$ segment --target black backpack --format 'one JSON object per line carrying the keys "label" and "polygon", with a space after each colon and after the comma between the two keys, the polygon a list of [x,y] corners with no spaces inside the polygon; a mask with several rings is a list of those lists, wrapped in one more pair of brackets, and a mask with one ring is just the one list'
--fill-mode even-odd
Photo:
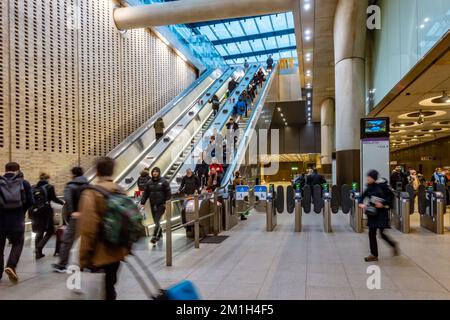
{"label": "black backpack", "polygon": [[48,191],[48,185],[37,187],[39,186],[33,186],[32,188],[32,192],[34,200],[34,204],[32,208],[31,209],[31,213],[32,215],[37,214],[39,214],[43,212],[43,210],[49,206]]}

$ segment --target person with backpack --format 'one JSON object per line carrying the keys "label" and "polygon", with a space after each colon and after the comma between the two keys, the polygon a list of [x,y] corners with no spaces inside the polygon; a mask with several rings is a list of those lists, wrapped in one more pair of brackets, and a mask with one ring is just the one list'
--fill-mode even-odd
{"label": "person with backpack", "polygon": [[159,117],[156,121],[154,126],[155,132],[155,136],[157,141],[163,137],[164,133],[165,126],[163,118]]}
{"label": "person with backpack", "polygon": [[67,226],[63,235],[59,252],[59,263],[51,265],[55,272],[66,273],[66,267],[68,263],[70,251],[76,238],[76,228],[77,222],[80,216],[79,208],[79,202],[82,191],[88,187],[89,183],[84,174],[83,168],[79,167],[75,167],[71,169],[72,176],[72,180],[66,184],[64,191],[65,211],[65,219],[67,222]]}
{"label": "person with backpack", "polygon": [[[80,269],[103,270],[105,274],[105,284],[106,300],[116,300],[115,285],[117,281],[117,274],[121,263],[131,251],[131,243],[137,241],[141,235],[137,236],[142,230],[137,228],[141,223],[142,229],[142,218],[137,207],[132,200],[128,198],[120,186],[113,182],[113,176],[115,164],[114,160],[108,157],[102,157],[96,160],[96,170],[97,184],[86,188],[81,195],[79,206],[80,215],[79,220],[80,249],[79,253]],[[126,231],[118,233],[121,237],[117,238],[117,233],[107,231],[116,229],[124,230]],[[130,226],[136,227],[136,233],[130,233]],[[140,220],[133,219],[139,216]]]}
{"label": "person with backpack", "polygon": [[166,208],[166,202],[171,199],[171,191],[169,183],[161,176],[161,170],[156,166],[151,172],[151,179],[147,184],[145,189],[140,203],[142,209],[148,199],[150,202],[151,211],[155,227],[152,238],[151,237],[151,242],[154,246],[161,239],[162,235],[162,229],[160,225],[160,221],[165,212]]}
{"label": "person with backpack", "polygon": [[145,187],[148,182],[151,178],[150,179],[150,174],[148,169],[144,169],[146,170],[141,171],[140,176],[137,181],[138,188],[140,192],[143,192],[145,189]]}
{"label": "person with backpack", "polygon": [[[5,272],[12,283],[16,283],[19,279],[16,270],[17,265],[20,259],[24,243],[25,227],[25,212],[32,206],[34,202],[30,184],[24,178],[23,174],[20,170],[20,164],[11,162],[5,165],[5,174],[0,177],[0,280]],[[12,246],[5,268],[4,259],[4,251],[7,239]]]}
{"label": "person with backpack", "polygon": [[180,194],[184,194],[186,196],[190,196],[194,195],[196,191],[199,193],[201,188],[200,179],[195,175],[193,173],[191,169],[186,169],[186,174],[182,179],[179,191]]}
{"label": "person with backpack", "polygon": [[57,198],[55,191],[54,186],[49,183],[50,176],[45,173],[40,173],[39,181],[32,189],[34,201],[34,205],[30,208],[29,213],[32,223],[33,230],[36,234],[35,241],[35,256],[36,260],[46,257],[43,253],[43,249],[52,236],[55,234],[54,219],[54,212],[50,202],[58,203],[56,204],[64,205],[64,201]]}
{"label": "person with backpack", "polygon": [[378,228],[380,231],[380,236],[388,245],[392,247],[394,256],[399,255],[398,244],[385,234],[384,230],[390,228],[389,217],[389,211],[393,204],[394,198],[393,192],[385,180],[378,181],[379,173],[375,170],[371,170],[367,175],[367,187],[363,194],[361,195],[359,207],[364,210],[368,218],[367,225],[369,228],[370,255],[364,259],[367,262],[371,262],[378,261],[378,246],[376,237]]}

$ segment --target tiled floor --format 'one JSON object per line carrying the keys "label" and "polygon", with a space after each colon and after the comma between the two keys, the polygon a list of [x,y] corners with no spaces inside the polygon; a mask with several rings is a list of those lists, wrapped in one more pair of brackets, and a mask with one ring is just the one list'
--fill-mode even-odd
{"label": "tiled floor", "polygon": [[[348,216],[342,214],[333,216],[333,234],[323,234],[321,216],[313,214],[303,216],[303,233],[293,233],[293,215],[283,214],[278,217],[278,225],[273,233],[265,232],[265,215],[255,214],[226,234],[231,236],[220,244],[201,244],[201,249],[194,249],[191,243],[181,234],[175,235],[173,267],[164,267],[165,249],[163,245],[152,248],[143,240],[137,247],[137,253],[155,272],[162,285],[166,287],[183,279],[190,279],[196,284],[203,298],[208,299],[450,299],[450,232],[439,236],[417,227],[417,218],[412,220],[413,230],[411,234],[406,235],[394,230],[387,231],[401,244],[402,256],[392,258],[390,249],[380,242],[380,262],[375,264],[381,269],[381,290],[367,290],[367,264],[362,260],[367,254],[368,243],[367,234],[355,234],[348,225]],[[67,275],[56,274],[51,271],[50,265],[55,259],[51,257],[52,249],[45,251],[49,256],[36,263],[32,257],[32,249],[29,244],[25,250],[18,270],[21,280],[17,285],[11,285],[7,279],[0,280],[0,299],[77,299],[96,298],[101,294],[93,289],[91,295],[70,292],[66,287]],[[122,265],[117,287],[119,299],[146,299],[144,292],[126,266]],[[83,279],[90,282],[90,288],[98,289],[101,280],[97,274]]]}

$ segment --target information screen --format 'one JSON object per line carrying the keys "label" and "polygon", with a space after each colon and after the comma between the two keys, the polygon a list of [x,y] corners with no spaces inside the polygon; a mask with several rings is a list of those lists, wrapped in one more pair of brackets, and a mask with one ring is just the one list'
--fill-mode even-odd
{"label": "information screen", "polygon": [[363,139],[381,137],[389,137],[389,118],[379,118],[375,119],[362,119],[361,122],[361,138]]}

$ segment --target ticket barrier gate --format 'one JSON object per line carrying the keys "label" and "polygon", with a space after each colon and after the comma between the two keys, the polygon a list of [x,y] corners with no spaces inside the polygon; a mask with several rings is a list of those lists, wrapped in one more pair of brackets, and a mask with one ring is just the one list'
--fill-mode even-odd
{"label": "ticket barrier gate", "polygon": [[295,224],[295,232],[301,232],[302,230],[302,212],[303,214],[302,201],[301,191],[300,189],[296,189],[295,191],[294,200]]}
{"label": "ticket barrier gate", "polygon": [[445,230],[444,229],[445,199],[445,194],[439,186],[436,191],[431,189],[427,189],[423,186],[420,186],[418,192],[419,204],[420,222],[420,226],[437,234],[444,234]]}
{"label": "ticket barrier gate", "polygon": [[391,223],[393,227],[397,229],[403,233],[409,233],[410,231],[411,200],[409,192],[394,192],[395,196],[393,207],[391,211]]}
{"label": "ticket barrier gate", "polygon": [[332,232],[331,223],[331,201],[332,197],[330,192],[324,192],[322,199],[323,199],[323,207],[322,211],[323,217],[323,222],[324,232],[326,233],[330,233]]}
{"label": "ticket barrier gate", "polygon": [[357,233],[363,233],[363,210],[359,206],[360,202],[359,197],[360,199],[360,194],[356,188],[353,188],[347,185],[343,185],[341,189],[341,207],[344,214],[349,214],[350,225],[353,230]]}
{"label": "ticket barrier gate", "polygon": [[[266,213],[266,230],[269,232],[273,232],[277,224],[277,212],[276,207],[278,202],[281,201],[281,198],[276,198],[279,197],[278,192],[275,192],[274,187],[273,185],[269,185],[269,190],[267,194]],[[282,199],[283,204],[284,206],[284,199]]]}

